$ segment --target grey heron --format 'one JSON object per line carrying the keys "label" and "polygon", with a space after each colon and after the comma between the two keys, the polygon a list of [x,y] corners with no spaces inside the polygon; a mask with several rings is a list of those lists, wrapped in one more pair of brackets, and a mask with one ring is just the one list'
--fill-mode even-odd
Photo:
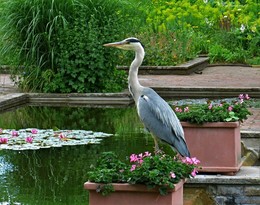
{"label": "grey heron", "polygon": [[180,155],[190,157],[190,154],[185,140],[184,135],[183,129],[177,117],[172,109],[167,102],[163,99],[151,88],[142,86],[139,82],[138,77],[138,70],[144,58],[145,54],[144,48],[141,42],[137,38],[131,37],[119,42],[104,44],[104,46],[113,47],[126,50],[130,50],[135,51],[135,58],[132,62],[130,66],[128,80],[128,84],[129,90],[135,102],[138,114],[140,118],[147,130],[151,133],[154,138],[155,146],[155,151],[159,151],[158,140],[159,139],[168,144],[173,148],[173,150],[177,151]]}

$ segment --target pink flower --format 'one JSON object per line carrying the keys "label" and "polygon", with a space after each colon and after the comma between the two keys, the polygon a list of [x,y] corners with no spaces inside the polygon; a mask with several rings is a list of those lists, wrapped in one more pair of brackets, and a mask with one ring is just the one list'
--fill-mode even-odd
{"label": "pink flower", "polygon": [[32,129],[31,132],[33,134],[37,134],[38,132],[38,130],[36,129]]}
{"label": "pink flower", "polygon": [[244,94],[239,94],[238,98],[240,99],[244,99]]}
{"label": "pink flower", "polygon": [[138,163],[141,165],[143,163],[143,159],[139,159]]}
{"label": "pink flower", "polygon": [[33,141],[33,137],[26,137],[25,141],[28,143],[32,143]]}
{"label": "pink flower", "polygon": [[8,142],[8,138],[0,138],[0,144],[7,144]]}
{"label": "pink flower", "polygon": [[184,110],[184,112],[189,112],[189,107],[185,107]]}
{"label": "pink flower", "polygon": [[130,170],[131,172],[135,170],[136,169],[136,165],[132,165],[131,169]]}
{"label": "pink flower", "polygon": [[208,109],[210,109],[211,110],[213,106],[211,103],[208,107]]}
{"label": "pink flower", "polygon": [[233,109],[233,107],[231,106],[230,107],[229,105],[228,110],[230,113]]}
{"label": "pink flower", "polygon": [[138,161],[138,156],[136,154],[132,154],[130,157],[130,162],[134,162]]}
{"label": "pink flower", "polygon": [[170,177],[172,178],[176,178],[176,177],[175,173],[171,172],[170,173]]}
{"label": "pink flower", "polygon": [[147,150],[144,154],[144,158],[145,157],[151,156],[151,152],[150,154]]}
{"label": "pink flower", "polygon": [[224,105],[221,103],[220,102],[219,107],[222,107]]}
{"label": "pink flower", "polygon": [[182,160],[182,162],[190,165],[198,165],[200,163],[200,159],[199,161],[196,157],[191,158],[187,157],[186,158]]}
{"label": "pink flower", "polygon": [[19,136],[19,135],[18,131],[13,130],[11,133],[12,136],[15,137]]}
{"label": "pink flower", "polygon": [[177,112],[182,112],[182,109],[178,107],[176,107],[175,110]]}
{"label": "pink flower", "polygon": [[196,168],[195,167],[191,174],[194,178],[196,176],[198,172]]}
{"label": "pink flower", "polygon": [[189,164],[191,164],[189,165],[193,164],[193,162],[191,158],[187,157],[181,161],[184,163]]}
{"label": "pink flower", "polygon": [[246,100],[249,100],[250,98],[248,94],[245,94],[244,97]]}
{"label": "pink flower", "polygon": [[240,99],[240,104],[241,104],[245,101],[243,99]]}
{"label": "pink flower", "polygon": [[196,165],[200,164],[200,160],[199,160],[195,157],[191,158],[191,159],[194,165]]}
{"label": "pink flower", "polygon": [[64,139],[65,137],[65,136],[62,132],[59,136],[60,139]]}
{"label": "pink flower", "polygon": [[241,100],[245,100],[243,99],[249,100],[250,98],[248,94],[239,94],[238,98]]}

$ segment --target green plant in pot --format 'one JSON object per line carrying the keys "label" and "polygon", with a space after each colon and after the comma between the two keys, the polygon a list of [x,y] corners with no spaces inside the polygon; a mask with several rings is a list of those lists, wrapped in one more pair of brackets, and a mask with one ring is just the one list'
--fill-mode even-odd
{"label": "green plant in pot", "polygon": [[243,156],[241,156],[241,146],[240,123],[247,119],[247,117],[251,114],[248,108],[250,104],[250,97],[246,94],[240,94],[238,98],[232,99],[209,101],[204,104],[197,104],[189,106],[186,105],[173,108],[182,124],[187,145],[192,156],[198,157],[201,161],[201,167],[200,172],[209,172],[234,175],[239,170],[243,163]]}
{"label": "green plant in pot", "polygon": [[180,121],[188,122],[192,123],[201,124],[209,122],[233,122],[237,121],[242,122],[242,121],[247,119],[247,117],[252,114],[251,113],[248,109],[248,108],[250,101],[250,97],[246,94],[240,94],[237,99],[232,100],[228,102],[226,101],[221,101],[217,103],[216,102],[208,101],[207,104],[197,104],[189,106],[186,105],[182,106],[177,106],[173,108],[175,110],[176,114]]}
{"label": "green plant in pot", "polygon": [[148,152],[143,153],[139,154],[132,154],[128,160],[124,161],[120,160],[117,155],[113,152],[106,152],[101,154],[101,156],[98,160],[96,165],[92,167],[92,170],[88,172],[88,178],[89,182],[94,182],[99,184],[95,190],[103,195],[106,195],[114,191],[112,183],[126,183],[134,185],[139,184],[146,185],[147,189],[153,189],[158,188],[161,195],[166,195],[169,189],[173,189],[175,185],[182,180],[190,177],[194,177],[197,173],[198,165],[200,161],[194,157],[195,158],[188,158],[188,157],[181,159],[176,156],[173,157],[161,152],[154,155]]}

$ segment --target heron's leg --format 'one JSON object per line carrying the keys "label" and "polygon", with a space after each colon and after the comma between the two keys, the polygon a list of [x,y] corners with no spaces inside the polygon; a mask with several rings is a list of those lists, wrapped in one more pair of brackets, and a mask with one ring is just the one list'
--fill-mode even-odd
{"label": "heron's leg", "polygon": [[162,152],[161,151],[159,148],[157,137],[153,136],[154,141],[155,145],[154,149],[155,147],[155,154]]}

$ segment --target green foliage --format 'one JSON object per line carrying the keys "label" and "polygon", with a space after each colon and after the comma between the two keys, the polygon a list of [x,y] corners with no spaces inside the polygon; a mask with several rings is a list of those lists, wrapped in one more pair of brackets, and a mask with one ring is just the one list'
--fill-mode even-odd
{"label": "green foliage", "polygon": [[231,50],[227,48],[222,45],[216,44],[212,45],[214,46],[210,46],[209,51],[210,62],[212,63],[217,62],[221,62],[240,63],[245,63],[248,56],[247,54],[248,52],[238,47]]}
{"label": "green foliage", "polygon": [[149,36],[147,33],[142,33],[139,38],[142,39],[142,43],[147,46],[145,60],[143,64],[146,65],[151,65],[164,66],[174,65],[178,64],[196,57],[197,52],[194,46],[194,35],[190,32],[183,31],[177,32],[172,32],[168,31],[170,32],[165,32],[161,33],[151,32]]}
{"label": "green foliage", "polygon": [[[212,62],[232,62],[245,63],[247,58],[253,58],[259,55],[259,49],[260,43],[259,39],[260,33],[260,20],[259,13],[260,5],[257,0],[237,1],[233,1],[229,0],[225,1],[183,0],[185,1],[173,0],[169,1],[153,0],[153,5],[147,14],[147,22],[150,27],[161,35],[161,33],[168,32],[172,32],[176,33],[187,32],[191,34],[195,49],[194,48],[195,54],[199,52],[204,53],[209,53]],[[167,59],[171,59],[173,57],[168,52]]]}
{"label": "green foliage", "polygon": [[[44,67],[49,67],[53,66],[53,61],[54,51],[52,48],[52,39],[54,34],[68,23],[68,21],[72,16],[73,0],[68,0],[65,2],[61,0],[56,1],[26,0],[16,0],[12,1],[7,1],[1,4],[4,6],[3,15],[5,25],[3,27],[4,35],[4,39],[8,42],[2,51],[7,52],[11,50],[17,50],[21,59],[21,63],[26,63],[31,66]],[[57,28],[58,23],[61,27]]]}
{"label": "green foliage", "polygon": [[[103,44],[106,42],[113,41],[117,35],[115,31],[121,32],[117,28],[117,24],[111,23],[119,17],[113,14],[109,15],[104,13],[102,18],[102,22],[96,17],[101,14],[92,15],[88,18],[85,14],[89,13],[88,9],[81,7],[77,9],[78,15],[74,23],[69,26],[65,29],[58,33],[57,44],[57,48],[58,52],[56,57],[58,72],[47,81],[43,91],[47,92],[66,92],[64,93],[73,92],[114,92],[122,90],[123,86],[126,86],[126,75],[121,71],[116,70],[115,65],[115,57],[114,53],[103,48]],[[99,12],[103,13],[100,9]]]}
{"label": "green foliage", "polygon": [[174,108],[176,114],[180,121],[184,121],[192,123],[200,124],[208,122],[227,122],[242,121],[246,119],[247,119],[248,115],[251,115],[251,113],[248,109],[248,105],[250,104],[250,100],[247,100],[245,97],[241,98],[242,94],[238,100],[230,102],[226,102],[224,101],[218,104],[215,103],[210,101],[206,104],[200,104],[189,106],[179,106]]}
{"label": "green foliage", "polygon": [[147,186],[147,188],[159,188],[160,193],[163,195],[167,194],[167,188],[174,188],[174,184],[178,183],[181,180],[187,178],[191,176],[195,176],[196,172],[196,165],[200,162],[195,158],[188,158],[184,161],[180,161],[177,157],[172,158],[172,157],[163,153],[158,153],[153,156],[148,152],[142,153],[138,155],[132,154],[130,157],[130,163],[119,160],[118,156],[112,152],[106,152],[102,153],[96,165],[92,167],[94,169],[88,173],[88,178],[90,182],[101,183],[102,185],[97,186],[97,191],[104,195],[106,195],[114,190],[112,185],[111,187],[111,183],[122,183],[139,184],[143,184]]}
{"label": "green foliage", "polygon": [[129,22],[124,19],[138,12],[132,5],[126,1],[120,1],[113,0],[105,1],[97,0],[99,1],[68,0],[64,1],[18,0],[14,0],[7,3],[0,3],[4,6],[5,26],[1,29],[4,33],[5,45],[2,49],[2,53],[18,52],[21,66],[19,66],[14,70],[14,74],[22,75],[18,83],[22,89],[27,91],[60,92],[115,92],[123,89],[126,85],[126,74],[115,69],[116,55],[110,51],[103,49],[102,44],[109,42],[122,37],[131,25],[133,31],[140,22],[137,17],[129,18]]}

